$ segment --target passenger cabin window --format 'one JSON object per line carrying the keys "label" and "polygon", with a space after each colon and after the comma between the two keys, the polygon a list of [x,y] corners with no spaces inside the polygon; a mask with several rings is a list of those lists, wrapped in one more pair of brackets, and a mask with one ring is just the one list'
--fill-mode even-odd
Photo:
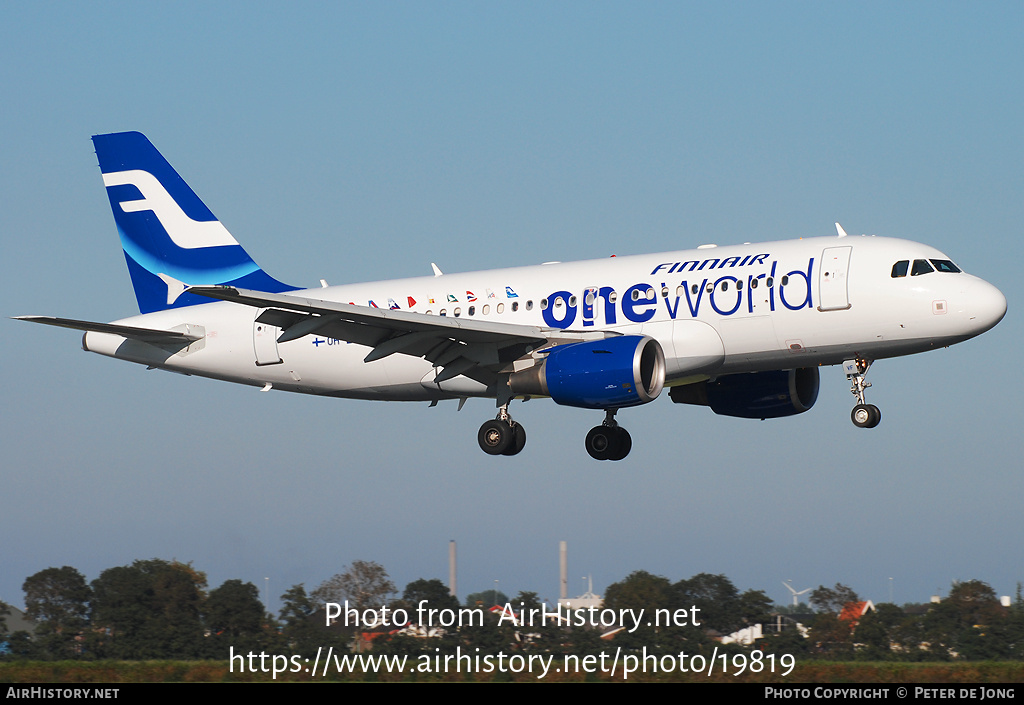
{"label": "passenger cabin window", "polygon": [[952,262],[948,260],[940,260],[932,259],[930,261],[937,271],[941,273],[961,273],[961,270]]}
{"label": "passenger cabin window", "polygon": [[892,268],[891,275],[892,278],[906,277],[909,266],[909,260],[902,260],[895,263]]}
{"label": "passenger cabin window", "polygon": [[933,272],[934,270],[927,260],[914,260],[911,276],[917,276]]}

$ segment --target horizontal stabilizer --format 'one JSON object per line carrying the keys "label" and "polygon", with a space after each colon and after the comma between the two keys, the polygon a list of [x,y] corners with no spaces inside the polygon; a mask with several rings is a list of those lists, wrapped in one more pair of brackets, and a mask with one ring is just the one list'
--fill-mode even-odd
{"label": "horizontal stabilizer", "polygon": [[155,344],[187,345],[200,339],[204,336],[172,331],[151,329],[112,324],[43,316],[21,316],[14,319],[84,331],[88,331],[111,334],[148,343]]}

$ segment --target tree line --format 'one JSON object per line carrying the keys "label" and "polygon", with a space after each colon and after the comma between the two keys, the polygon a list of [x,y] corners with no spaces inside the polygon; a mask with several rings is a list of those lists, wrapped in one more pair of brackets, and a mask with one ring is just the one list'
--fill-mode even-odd
{"label": "tree line", "polygon": [[[640,570],[609,586],[601,608],[616,611],[690,610],[700,624],[650,625],[646,618],[632,629],[576,623],[521,626],[490,607],[509,603],[516,611],[544,609],[535,592],[521,592],[510,598],[494,589],[472,593],[462,606],[439,579],[419,579],[408,584],[400,594],[381,564],[358,560],[308,593],[301,583],[281,594],[282,607],[276,615],[267,613],[254,584],[235,579],[209,590],[206,575],[188,563],[151,559],[105,570],[91,583],[74,567],[48,568],[28,577],[23,584],[27,616],[37,624],[34,633],[7,630],[8,607],[0,602],[0,659],[224,659],[230,650],[314,655],[319,647],[333,647],[338,654],[355,648],[410,655],[454,653],[457,647],[484,654],[513,650],[584,654],[599,652],[612,638],[616,647],[666,653],[753,649],[810,659],[849,660],[1024,660],[1024,606],[1019,587],[1015,604],[1003,608],[991,587],[980,581],[957,582],[940,603],[905,607],[885,603],[864,614],[847,606],[861,603],[855,592],[842,584],[814,589],[804,616],[774,605],[763,590],[739,591],[726,576],[702,573],[676,582]],[[400,631],[394,624],[360,627],[326,623],[324,604],[346,602],[357,610],[402,609],[416,622],[417,608],[424,599],[435,610],[479,610],[472,627],[436,629],[437,623]],[[764,624],[763,636],[750,646],[720,646],[719,638],[754,624]]]}

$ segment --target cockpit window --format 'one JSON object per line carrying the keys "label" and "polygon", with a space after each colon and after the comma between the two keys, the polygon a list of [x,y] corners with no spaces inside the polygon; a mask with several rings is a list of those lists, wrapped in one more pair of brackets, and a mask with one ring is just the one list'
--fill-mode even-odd
{"label": "cockpit window", "polygon": [[934,270],[927,260],[914,260],[911,276],[917,276],[933,272]]}
{"label": "cockpit window", "polygon": [[906,277],[909,265],[909,260],[902,260],[895,263],[892,268],[891,277],[895,278]]}
{"label": "cockpit window", "polygon": [[932,259],[930,261],[937,271],[947,273],[960,273],[961,271],[954,263],[948,260],[942,260]]}

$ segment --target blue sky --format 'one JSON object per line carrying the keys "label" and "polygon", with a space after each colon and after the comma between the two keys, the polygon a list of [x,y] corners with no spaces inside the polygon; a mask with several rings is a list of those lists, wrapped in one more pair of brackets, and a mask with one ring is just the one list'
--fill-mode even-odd
{"label": "blue sky", "polygon": [[799,588],[842,582],[876,600],[920,601],[958,579],[984,579],[1000,594],[1013,594],[1021,573],[1020,307],[1024,173],[1023,8],[1019,3],[192,3],[5,3],[0,12],[1,142],[0,273],[5,316],[37,314],[111,321],[137,312],[89,136],[123,130],[144,131],[267,272],[292,284],[343,283],[429,274],[432,260],[447,272],[833,233],[837,219],[850,232],[902,237],[931,244],[1004,291],[1010,310],[998,328],[954,348],[876,364],[868,378],[884,421],[871,433],[851,426],[849,386],[839,368],[824,369],[818,404],[805,415],[764,423],[725,418],[663,399],[619,415],[635,439],[632,454],[622,463],[595,463],[583,452],[582,437],[601,415],[535,400],[512,410],[529,431],[528,449],[514,459],[487,458],[476,446],[476,429],[494,410],[488,401],[426,405],[317,399],[171,375],[82,353],[76,333],[4,321],[0,597],[21,605],[23,578],[50,566],[73,565],[93,580],[105,568],[153,557],[191,561],[217,585],[229,578],[250,580],[276,596],[298,581],[312,587],[357,559],[380,561],[400,586],[418,578],[447,578],[447,541],[459,541],[459,594],[493,588],[558,597],[558,541],[569,541],[571,593],[591,574],[598,592],[638,568],[676,579],[710,571],[786,602],[785,578]]}

